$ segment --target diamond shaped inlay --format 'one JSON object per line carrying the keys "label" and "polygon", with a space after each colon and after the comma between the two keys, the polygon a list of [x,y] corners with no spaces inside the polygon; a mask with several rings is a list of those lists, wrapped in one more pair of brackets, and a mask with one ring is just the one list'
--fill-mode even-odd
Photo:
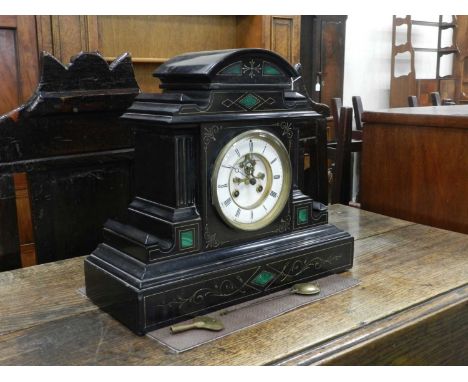
{"label": "diamond shaped inlay", "polygon": [[259,99],[252,94],[248,94],[242,98],[238,101],[241,105],[249,109],[250,109],[257,105],[260,101]]}
{"label": "diamond shaped inlay", "polygon": [[272,273],[267,271],[261,271],[252,281],[252,282],[260,286],[264,286],[274,278],[275,274]]}

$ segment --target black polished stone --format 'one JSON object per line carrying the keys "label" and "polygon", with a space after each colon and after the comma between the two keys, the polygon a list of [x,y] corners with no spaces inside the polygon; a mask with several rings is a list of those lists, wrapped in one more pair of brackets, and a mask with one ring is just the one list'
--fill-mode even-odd
{"label": "black polished stone", "polygon": [[[285,288],[299,281],[308,281],[320,276],[349,269],[353,262],[353,237],[328,224],[327,207],[298,188],[302,182],[303,159],[299,140],[305,130],[325,150],[324,133],[328,108],[311,100],[305,91],[300,76],[293,67],[277,54],[261,49],[240,49],[236,50],[192,53],[176,57],[163,64],[154,74],[161,79],[162,94],[141,94],[122,118],[135,132],[135,197],[124,216],[107,222],[104,227],[104,240],[85,261],[87,295],[97,304],[139,335],[153,329]],[[224,146],[237,135],[253,129],[262,129],[275,135],[288,150],[292,168],[292,185],[289,199],[280,215],[270,225],[255,231],[244,231],[227,226],[212,203],[211,178],[215,160]],[[188,235],[193,241],[183,243],[180,237]],[[327,168],[324,159],[315,166]],[[323,177],[316,176],[315,182],[323,182]],[[267,272],[269,276],[267,282],[262,276]]]}

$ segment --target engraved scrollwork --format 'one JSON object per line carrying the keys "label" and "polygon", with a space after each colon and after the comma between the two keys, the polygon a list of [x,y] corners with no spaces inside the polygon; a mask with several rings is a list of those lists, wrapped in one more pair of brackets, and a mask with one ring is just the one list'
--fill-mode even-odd
{"label": "engraved scrollwork", "polygon": [[208,145],[209,145],[211,141],[216,141],[216,135],[218,132],[220,128],[220,126],[214,125],[213,126],[206,127],[208,126],[203,127],[202,134],[202,138],[204,145],[204,149],[206,152]]}
{"label": "engraved scrollwork", "polygon": [[213,299],[220,298],[224,300],[238,294],[245,294],[246,290],[245,288],[250,278],[245,279],[239,275],[229,278],[225,278],[219,281],[215,280],[213,284],[199,289],[192,293],[190,296],[186,297],[179,295],[172,300],[163,305],[158,305],[155,307],[161,307],[173,309],[176,308],[180,312],[188,312],[198,308],[199,307],[205,305],[207,298]]}
{"label": "engraved scrollwork", "polygon": [[281,219],[276,230],[276,232],[281,233],[285,232],[289,230],[291,225],[291,217],[292,216],[288,215],[284,218],[281,218]]}
{"label": "engraved scrollwork", "polygon": [[205,248],[209,249],[213,248],[217,248],[220,244],[218,240],[216,238],[216,233],[211,234],[209,231],[209,228],[207,223],[205,226],[204,232]]}
{"label": "engraved scrollwork", "polygon": [[254,59],[252,59],[248,62],[249,64],[250,65],[246,65],[245,62],[242,67],[242,72],[243,74],[247,74],[250,78],[253,78],[261,72],[261,65],[256,63]]}
{"label": "engraved scrollwork", "polygon": [[282,130],[282,135],[287,137],[288,139],[292,139],[293,135],[292,123],[290,122],[280,122],[279,125]]}
{"label": "engraved scrollwork", "polygon": [[282,282],[289,280],[287,279],[295,278],[306,271],[310,269],[317,271],[321,270],[326,266],[330,268],[332,267],[341,261],[342,255],[335,255],[329,258],[324,258],[317,256],[309,258],[303,258],[291,260],[284,263],[282,268],[278,279]]}

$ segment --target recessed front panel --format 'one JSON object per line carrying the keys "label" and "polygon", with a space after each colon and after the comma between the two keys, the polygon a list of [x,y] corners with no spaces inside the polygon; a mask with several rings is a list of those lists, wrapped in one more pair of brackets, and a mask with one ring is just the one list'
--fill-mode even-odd
{"label": "recessed front panel", "polygon": [[288,152],[281,141],[274,135],[266,131],[258,129],[240,134],[227,143],[220,152],[216,160],[211,180],[213,203],[221,217],[229,226],[243,230],[256,230],[265,227],[278,217],[288,200],[291,187],[291,165]]}

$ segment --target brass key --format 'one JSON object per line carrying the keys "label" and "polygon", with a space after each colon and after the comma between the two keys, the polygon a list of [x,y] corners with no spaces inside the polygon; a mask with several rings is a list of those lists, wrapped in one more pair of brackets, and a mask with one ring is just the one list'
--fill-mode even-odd
{"label": "brass key", "polygon": [[190,323],[181,323],[171,326],[170,329],[171,333],[174,334],[182,332],[193,329],[203,329],[213,331],[219,331],[225,328],[224,327],[221,321],[217,319],[211,317],[205,316],[195,317]]}

